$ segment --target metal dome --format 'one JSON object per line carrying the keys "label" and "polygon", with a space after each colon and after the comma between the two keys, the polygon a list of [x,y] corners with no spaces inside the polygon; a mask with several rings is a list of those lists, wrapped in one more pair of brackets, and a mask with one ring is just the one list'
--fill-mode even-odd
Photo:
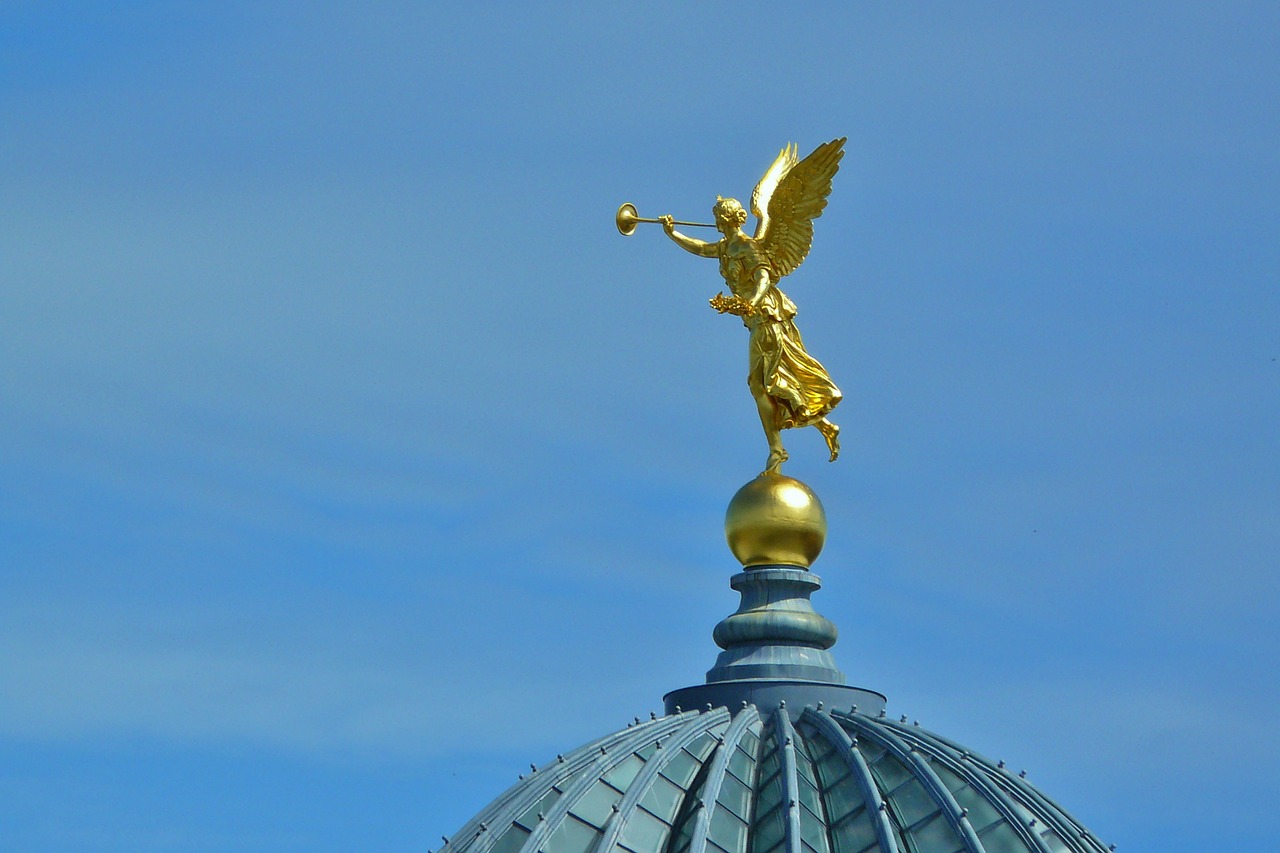
{"label": "metal dome", "polygon": [[764,711],[750,704],[731,714],[726,708],[679,713],[639,722],[537,768],[483,810],[452,839],[440,853],[924,853],[1105,853],[1109,848],[1022,777],[934,733],[887,718],[812,707]]}
{"label": "metal dome", "polygon": [[848,684],[829,651],[836,641],[836,627],[813,610],[810,598],[822,581],[807,568],[821,549],[826,517],[816,496],[801,482],[776,475],[763,475],[740,490],[731,503],[727,528],[731,547],[745,568],[729,581],[741,596],[739,608],[716,626],[713,637],[722,650],[704,683],[675,690],[664,696],[665,716],[640,721],[536,768],[467,823],[440,853],[1017,853],[1105,853],[1109,848],[1018,774],[927,730],[886,717],[884,695]]}

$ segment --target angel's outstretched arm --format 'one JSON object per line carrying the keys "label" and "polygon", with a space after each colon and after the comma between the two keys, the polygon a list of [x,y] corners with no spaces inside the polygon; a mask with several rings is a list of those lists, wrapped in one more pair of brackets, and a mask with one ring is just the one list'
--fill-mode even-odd
{"label": "angel's outstretched arm", "polygon": [[673,216],[665,215],[659,218],[665,232],[675,243],[690,253],[704,257],[717,257],[719,253],[718,243],[710,243],[689,237],[674,230]]}

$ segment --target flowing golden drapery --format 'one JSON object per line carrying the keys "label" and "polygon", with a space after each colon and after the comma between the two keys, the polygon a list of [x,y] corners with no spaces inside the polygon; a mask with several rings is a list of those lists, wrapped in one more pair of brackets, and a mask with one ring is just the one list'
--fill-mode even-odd
{"label": "flowing golden drapery", "polygon": [[[749,320],[747,324],[750,329],[748,385],[753,386],[757,383],[776,403],[776,427],[782,429],[813,425],[829,414],[842,399],[842,395],[823,366],[805,350],[800,333],[793,320],[796,308],[782,292],[774,287],[762,302],[761,317],[753,324]],[[772,319],[770,302],[778,302],[780,319]]]}
{"label": "flowing golden drapery", "polygon": [[[750,332],[748,384],[754,395],[763,392],[775,401],[775,428],[784,429],[813,425],[826,416],[842,399],[841,393],[822,364],[806,351],[801,335],[794,321],[797,312],[796,305],[772,283],[753,311],[742,319]],[[753,239],[747,237],[745,246],[732,254],[726,253],[727,242],[720,243],[720,270],[730,291],[743,299],[752,292],[756,270],[767,267],[767,260]]]}

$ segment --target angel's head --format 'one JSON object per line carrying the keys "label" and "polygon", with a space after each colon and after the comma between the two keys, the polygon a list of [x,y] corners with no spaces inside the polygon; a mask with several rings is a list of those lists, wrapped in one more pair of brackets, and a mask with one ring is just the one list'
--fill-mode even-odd
{"label": "angel's head", "polygon": [[713,207],[712,211],[715,218],[717,230],[727,234],[731,231],[742,226],[747,221],[747,214],[740,202],[732,198],[722,198],[717,195],[717,200]]}

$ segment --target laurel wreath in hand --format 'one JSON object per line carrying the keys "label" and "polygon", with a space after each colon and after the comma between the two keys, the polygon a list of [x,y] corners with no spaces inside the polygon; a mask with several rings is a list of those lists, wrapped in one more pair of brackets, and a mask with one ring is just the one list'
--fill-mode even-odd
{"label": "laurel wreath in hand", "polygon": [[748,301],[736,295],[726,297],[723,293],[718,293],[708,301],[711,307],[720,313],[727,313],[745,317],[752,315],[756,312],[756,308]]}

